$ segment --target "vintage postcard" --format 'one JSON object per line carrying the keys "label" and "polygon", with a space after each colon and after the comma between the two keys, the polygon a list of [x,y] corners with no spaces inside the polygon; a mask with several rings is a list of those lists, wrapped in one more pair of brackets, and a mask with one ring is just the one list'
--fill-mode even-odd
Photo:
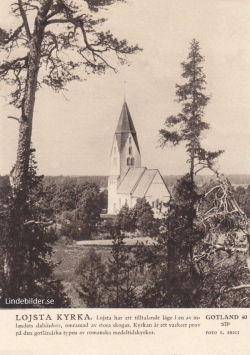
{"label": "vintage postcard", "polygon": [[250,4],[248,0],[213,0],[208,2],[195,0],[123,0],[8,0],[0,5],[0,97],[1,113],[0,172],[0,354],[124,354],[196,355],[201,354],[249,354],[250,256],[250,162],[248,151],[250,146],[249,100],[250,84],[249,64]]}

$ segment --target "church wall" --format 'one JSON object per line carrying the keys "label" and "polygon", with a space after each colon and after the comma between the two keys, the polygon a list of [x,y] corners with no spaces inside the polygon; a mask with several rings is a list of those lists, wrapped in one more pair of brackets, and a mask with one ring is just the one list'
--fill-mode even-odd
{"label": "church wall", "polygon": [[131,195],[125,194],[117,194],[118,204],[120,207],[120,208],[126,204],[130,209],[132,206],[132,200]]}
{"label": "church wall", "polygon": [[146,200],[148,201],[153,209],[155,216],[156,217],[160,217],[161,213],[160,214],[160,210],[162,213],[166,211],[166,209],[163,205],[162,203],[164,203],[168,202],[170,198],[170,194],[165,184],[162,179],[162,178],[158,172],[155,177],[145,195]]}
{"label": "church wall", "polygon": [[110,164],[111,162],[111,167],[110,172],[111,170],[111,175],[120,175],[120,156],[116,139],[115,137],[114,139],[111,152],[111,157]]}
{"label": "church wall", "polygon": [[169,199],[169,193],[164,183],[160,184],[151,184],[145,196],[147,199],[151,198],[152,201],[156,201],[158,199],[162,201],[167,202]]}
{"label": "church wall", "polygon": [[118,204],[117,197],[117,189],[119,181],[119,176],[110,176],[108,180],[108,214],[115,214],[115,210],[117,210],[117,202]]}
{"label": "church wall", "polygon": [[[108,205],[108,214],[115,214],[119,213],[120,210],[126,203],[129,208],[133,207],[132,206],[132,200],[131,195],[123,194],[117,194],[116,191],[112,190],[109,198]],[[115,204],[115,209],[114,207]],[[109,191],[110,193],[110,190]]]}
{"label": "church wall", "polygon": [[167,202],[169,200],[170,196],[169,192],[158,171],[157,173],[149,187],[145,195],[146,198],[152,202],[157,200],[158,199],[161,201]]}

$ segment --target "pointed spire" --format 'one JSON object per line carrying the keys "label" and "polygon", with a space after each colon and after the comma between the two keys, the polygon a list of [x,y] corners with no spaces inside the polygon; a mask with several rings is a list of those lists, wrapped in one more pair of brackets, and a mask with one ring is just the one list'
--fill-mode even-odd
{"label": "pointed spire", "polygon": [[115,134],[117,141],[119,152],[121,153],[129,135],[131,133],[138,150],[139,153],[140,151],[136,132],[127,104],[125,100],[124,102],[119,120],[117,128]]}
{"label": "pointed spire", "polygon": [[135,129],[126,101],[124,101],[124,102],[119,120],[117,128],[115,133],[136,133]]}

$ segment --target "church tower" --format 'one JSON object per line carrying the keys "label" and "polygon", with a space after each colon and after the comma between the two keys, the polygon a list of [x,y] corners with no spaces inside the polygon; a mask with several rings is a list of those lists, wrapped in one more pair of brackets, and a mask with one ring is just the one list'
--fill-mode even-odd
{"label": "church tower", "polygon": [[135,128],[126,102],[125,100],[114,136],[110,157],[111,161],[111,173],[108,180],[108,215],[116,215],[125,204],[130,208],[134,207],[138,199],[145,198],[147,202],[151,205],[155,215],[159,218],[163,217],[164,207],[164,203],[168,202],[170,198],[170,193],[158,169],[148,169],[145,167],[141,167],[141,156]]}
{"label": "church tower", "polygon": [[121,181],[124,176],[130,167],[141,167],[141,159],[139,146],[135,129],[126,101],[125,101],[123,105],[121,113],[117,127],[114,137],[111,153],[111,175],[119,175]]}
{"label": "church tower", "polygon": [[109,178],[108,193],[108,214],[114,214],[116,207],[118,210],[118,206],[116,206],[116,195],[117,189],[130,167],[131,168],[136,168],[141,167],[141,160],[140,151],[135,128],[126,101],[124,102],[113,141],[110,158],[111,158],[111,173]]}

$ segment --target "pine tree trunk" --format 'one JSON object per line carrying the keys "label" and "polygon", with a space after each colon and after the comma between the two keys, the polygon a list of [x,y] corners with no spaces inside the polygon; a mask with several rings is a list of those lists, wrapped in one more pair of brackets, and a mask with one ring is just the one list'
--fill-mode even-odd
{"label": "pine tree trunk", "polygon": [[19,123],[19,136],[18,143],[16,164],[10,175],[10,179],[12,190],[12,203],[10,213],[10,218],[9,237],[7,243],[4,270],[5,281],[4,288],[4,297],[8,297],[15,298],[19,297],[22,290],[22,253],[25,236],[25,207],[27,196],[27,186],[31,139],[33,115],[34,111],[35,97],[37,86],[37,78],[40,64],[41,50],[41,46],[44,34],[45,24],[44,19],[53,1],[49,0],[44,2],[36,16],[34,30],[30,40],[30,44],[28,58],[27,76],[24,97],[22,101],[22,111]]}

